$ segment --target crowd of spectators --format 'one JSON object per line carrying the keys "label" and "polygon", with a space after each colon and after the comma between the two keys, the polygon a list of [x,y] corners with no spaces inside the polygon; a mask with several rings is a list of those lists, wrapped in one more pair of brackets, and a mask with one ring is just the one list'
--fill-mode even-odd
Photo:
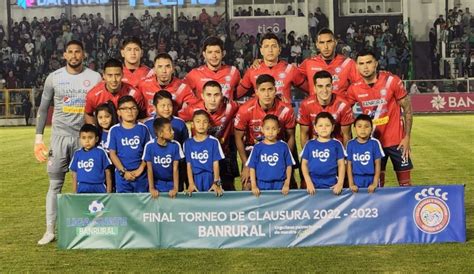
{"label": "crowd of spectators", "polygon": [[[200,46],[206,37],[214,35],[225,41],[226,49],[225,63],[236,65],[242,71],[246,69],[259,54],[259,45],[260,35],[254,36],[240,32],[238,23],[231,25],[225,20],[225,16],[216,12],[211,15],[207,13],[206,9],[202,9],[201,13],[197,16],[186,16],[182,11],[178,18],[178,31],[174,32],[171,14],[163,15],[159,12],[153,15],[147,10],[140,16],[130,13],[128,17],[122,20],[119,27],[115,27],[112,23],[106,22],[100,13],[92,14],[73,15],[69,19],[63,13],[57,18],[53,17],[34,18],[30,21],[24,16],[20,22],[13,22],[9,38],[7,40],[3,26],[0,25],[0,80],[7,88],[40,87],[48,74],[64,65],[62,56],[65,44],[73,39],[82,40],[85,46],[86,56],[85,62],[87,66],[99,72],[108,58],[120,58],[120,43],[125,37],[136,36],[142,40],[144,56],[142,62],[148,66],[152,66],[154,58],[158,53],[167,52],[172,56],[176,64],[176,72],[179,77],[183,77],[186,73],[203,62],[200,52]],[[293,62],[299,62],[312,54],[313,40],[307,35],[298,38],[293,30],[288,33],[283,29],[278,35],[282,42],[281,58]],[[327,18],[318,7],[312,17],[317,18],[317,30],[328,25]]]}
{"label": "crowd of spectators", "polygon": [[446,20],[442,14],[435,20],[429,34],[430,50],[432,62],[436,66],[433,66],[433,77],[436,78],[440,76],[439,65],[441,54],[441,41],[447,44],[447,57],[452,58],[452,62],[446,63],[446,71],[451,71],[449,67],[454,65],[454,75],[450,75],[454,78],[467,76],[471,77],[474,76],[474,19],[468,7],[464,9],[449,9]]}
{"label": "crowd of spectators", "polygon": [[373,22],[369,19],[363,19],[362,21],[350,23],[345,33],[339,33],[335,35],[338,41],[338,51],[348,57],[355,58],[359,52],[365,49],[369,49],[375,52],[379,60],[379,69],[386,70],[398,75],[403,79],[407,79],[409,70],[409,66],[411,58],[411,53],[409,41],[405,32],[403,23],[401,21],[395,26],[391,26],[389,22],[385,19],[381,22]]}

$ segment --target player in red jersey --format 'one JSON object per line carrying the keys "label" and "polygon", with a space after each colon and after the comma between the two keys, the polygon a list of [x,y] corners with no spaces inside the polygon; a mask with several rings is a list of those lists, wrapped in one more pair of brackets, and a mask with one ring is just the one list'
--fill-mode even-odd
{"label": "player in red jersey", "polygon": [[[234,130],[236,146],[242,163],[246,163],[250,151],[256,143],[263,140],[263,135],[261,131],[263,118],[268,114],[275,114],[279,119],[281,131],[279,133],[278,139],[286,142],[294,154],[295,142],[295,131],[296,121],[293,108],[288,104],[284,102],[276,96],[275,79],[270,75],[264,74],[257,77],[257,88],[255,92],[256,96],[245,103],[240,107],[234,121]],[[242,189],[250,190],[249,168],[243,165],[241,176]],[[296,186],[293,181],[293,188]]]}
{"label": "player in red jersey", "polygon": [[153,75],[153,71],[145,65],[141,65],[141,59],[143,55],[142,45],[140,40],[135,37],[130,37],[125,39],[122,43],[121,51],[121,55],[124,59],[123,75],[122,81],[129,84],[135,88],[144,79]]}
{"label": "player in red jersey", "polygon": [[377,72],[378,63],[374,53],[368,51],[364,51],[359,53],[356,60],[358,70],[363,79],[351,85],[348,91],[348,99],[350,103],[359,103],[363,113],[371,116],[373,120],[374,130],[373,136],[379,140],[386,156],[382,160],[382,168],[380,179],[381,187],[384,183],[386,166],[388,158],[390,157],[400,186],[411,186],[411,176],[410,172],[413,167],[410,157],[410,140],[413,117],[412,112],[411,102],[403,83],[399,77],[388,72],[384,71]]}
{"label": "player in red jersey", "polygon": [[[360,75],[358,74],[355,62],[350,58],[346,57],[335,52],[337,44],[333,32],[328,29],[322,29],[318,34],[316,40],[316,47],[321,52],[317,56],[311,57],[303,61],[299,68],[302,73],[306,75],[308,82],[311,82],[315,73],[324,70],[328,71],[333,77],[333,92],[338,95],[345,97],[347,89],[351,83],[354,83],[361,79]],[[310,90],[309,94],[314,94],[314,85],[310,85]]]}
{"label": "player in red jersey", "polygon": [[105,80],[95,86],[87,93],[86,98],[84,114],[85,124],[95,124],[94,112],[97,107],[104,103],[111,101],[117,110],[118,99],[119,100],[121,96],[130,95],[137,101],[138,105],[141,110],[140,113],[144,113],[145,102],[141,93],[130,85],[121,81],[123,76],[122,69],[122,64],[119,60],[113,59],[109,59],[104,66],[103,79]]}
{"label": "player in red jersey", "polygon": [[318,113],[323,112],[328,112],[333,116],[336,122],[336,126],[333,132],[335,137],[345,145],[351,138],[351,125],[354,120],[351,105],[339,96],[333,95],[332,82],[332,75],[328,72],[323,70],[316,73],[313,78],[315,93],[302,101],[299,110],[297,121],[300,126],[300,141],[301,147],[304,147],[307,141],[315,135],[313,124]]}
{"label": "player in red jersey", "polygon": [[213,80],[218,82],[221,86],[223,95],[233,102],[234,98],[234,94],[241,79],[240,72],[236,67],[222,64],[222,60],[225,54],[224,45],[221,39],[211,36],[204,41],[202,53],[205,60],[205,64],[190,71],[186,76],[184,80],[191,88],[195,92],[196,97],[201,98],[203,87],[206,82]]}
{"label": "player in red jersey", "polygon": [[279,55],[281,51],[280,43],[278,37],[273,33],[266,33],[261,39],[261,43],[260,52],[263,57],[263,61],[258,64],[257,66],[249,68],[244,75],[237,89],[237,98],[239,98],[247,93],[251,89],[256,90],[256,80],[259,75],[266,74],[273,76],[276,81],[276,92],[284,102],[291,103],[291,85],[298,87],[306,91],[308,90],[308,85],[304,74],[303,74],[293,65],[289,64],[283,60],[279,60]]}
{"label": "player in red jersey", "polygon": [[178,114],[180,118],[186,121],[192,121],[192,118],[195,111],[200,110],[206,111],[210,116],[210,121],[211,125],[209,129],[208,133],[218,139],[226,156],[226,158],[220,161],[220,174],[222,182],[222,186],[224,190],[235,190],[234,180],[239,174],[235,144],[232,134],[233,128],[233,123],[232,121],[239,108],[237,103],[229,100],[223,96],[221,87],[219,83],[215,81],[208,81],[203,88],[202,100],[195,104],[185,106]]}
{"label": "player in red jersey", "polygon": [[160,53],[155,57],[154,64],[154,75],[145,79],[138,84],[138,88],[145,98],[147,113],[149,117],[154,110],[153,99],[155,93],[161,90],[167,90],[172,94],[174,106],[173,107],[174,112],[176,113],[186,104],[190,105],[198,102],[199,100],[194,94],[188,85],[181,80],[174,76],[174,67],[172,57],[167,53]]}

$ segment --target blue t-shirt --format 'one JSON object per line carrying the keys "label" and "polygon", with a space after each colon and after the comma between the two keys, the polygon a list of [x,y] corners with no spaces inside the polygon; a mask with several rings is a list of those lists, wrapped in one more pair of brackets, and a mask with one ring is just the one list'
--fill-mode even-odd
{"label": "blue t-shirt", "polygon": [[380,159],[384,157],[384,153],[380,143],[377,139],[371,137],[366,143],[361,143],[355,139],[349,141],[347,145],[347,160],[352,162],[352,173],[356,175],[375,175],[375,160]]}
{"label": "blue t-shirt", "polygon": [[108,135],[109,131],[102,131],[101,137],[99,145],[99,147],[105,148],[103,149],[107,150],[106,144],[108,139]]}
{"label": "blue t-shirt", "polygon": [[116,151],[117,155],[121,162],[124,167],[128,170],[133,170],[139,167],[141,162],[145,144],[150,141],[150,135],[146,126],[141,123],[137,123],[133,128],[129,129],[124,128],[121,124],[119,124],[112,126],[109,132],[108,140],[106,146],[110,150]]}
{"label": "blue t-shirt", "polygon": [[153,167],[153,177],[155,182],[159,180],[164,181],[173,181],[173,161],[178,161],[184,158],[184,154],[179,143],[173,140],[170,142],[168,142],[166,146],[161,146],[154,139],[146,144],[144,151],[143,157],[143,161],[151,162]]}
{"label": "blue t-shirt", "polygon": [[205,140],[198,142],[194,138],[190,138],[186,140],[183,147],[187,163],[191,163],[193,174],[199,174],[203,172],[208,172],[213,173],[213,162],[221,160],[225,158],[224,154],[218,139],[214,137],[209,135]]}
{"label": "blue t-shirt", "polygon": [[77,176],[77,182],[82,183],[99,184],[103,184],[105,181],[105,169],[112,164],[105,150],[99,147],[95,147],[88,151],[81,148],[75,152],[71,161],[69,168],[72,171],[76,172]]}
{"label": "blue t-shirt", "polygon": [[256,176],[257,180],[268,181],[284,181],[286,178],[286,168],[295,164],[292,154],[286,142],[280,140],[273,144],[266,144],[263,142],[259,142],[254,146],[246,164],[248,167],[256,170]]}
{"label": "blue t-shirt", "polygon": [[[182,144],[190,137],[189,130],[187,127],[185,121],[180,118],[172,115],[171,120],[171,125],[173,129],[174,133],[174,140],[178,141],[180,145],[181,144]],[[154,121],[156,118],[156,116],[147,119],[144,123],[147,127],[149,131],[152,138],[156,140],[156,135],[153,126]]]}
{"label": "blue t-shirt", "polygon": [[332,139],[327,142],[320,142],[315,139],[307,142],[307,144],[305,145],[301,154],[303,159],[308,160],[308,167],[310,176],[324,176],[322,177],[331,176],[336,176],[338,171],[338,160],[342,159],[346,156],[345,151],[341,142],[335,139]]}

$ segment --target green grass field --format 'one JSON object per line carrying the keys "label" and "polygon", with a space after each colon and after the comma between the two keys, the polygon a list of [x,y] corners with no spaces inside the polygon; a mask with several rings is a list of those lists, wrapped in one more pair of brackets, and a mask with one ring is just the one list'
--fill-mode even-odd
{"label": "green grass field", "polygon": [[[40,247],[36,243],[44,231],[45,197],[48,187],[48,178],[43,164],[36,163],[32,153],[34,134],[34,127],[0,128],[0,135],[2,142],[0,146],[0,242],[0,273],[15,272],[59,271],[64,272],[126,272],[149,272],[153,271],[168,272],[340,272],[370,271],[375,272],[474,272],[474,155],[474,115],[447,115],[443,116],[415,116],[412,138],[412,157],[416,168],[412,174],[414,183],[419,185],[442,184],[466,184],[465,202],[467,215],[467,243],[458,243],[423,245],[361,246],[341,246],[298,248],[211,250],[188,250],[180,249],[158,250],[58,250],[55,244]],[[388,186],[395,186],[393,172],[388,172]],[[69,177],[64,189],[68,193],[71,189]]]}

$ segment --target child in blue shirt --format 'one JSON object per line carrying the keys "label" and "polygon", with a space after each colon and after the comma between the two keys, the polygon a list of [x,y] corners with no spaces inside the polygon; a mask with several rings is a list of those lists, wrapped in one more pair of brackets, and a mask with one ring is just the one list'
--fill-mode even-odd
{"label": "child in blue shirt", "polygon": [[377,139],[371,137],[373,126],[371,116],[364,114],[360,114],[355,120],[354,124],[355,132],[357,137],[347,143],[347,171],[349,186],[353,192],[358,192],[358,188],[368,188],[368,193],[373,193],[378,186],[381,172],[381,160],[384,156],[384,153],[380,143]]}
{"label": "child in blue shirt", "polygon": [[271,114],[264,116],[262,127],[262,132],[264,136],[264,140],[256,144],[252,150],[246,164],[250,170],[251,189],[253,194],[258,197],[260,194],[260,190],[281,190],[283,195],[287,195],[289,191],[289,187],[292,171],[292,167],[295,163],[288,145],[283,141],[277,139],[280,129],[278,117]]}
{"label": "child in blue shirt", "polygon": [[173,115],[173,102],[171,93],[165,90],[162,90],[154,94],[153,103],[155,110],[155,116],[151,117],[144,121],[144,123],[148,128],[152,138],[157,138],[153,126],[153,121],[158,117],[169,119],[174,132],[174,140],[175,140],[182,144],[189,138],[190,134],[185,122],[180,118]]}
{"label": "child in blue shirt", "polygon": [[219,161],[225,158],[225,156],[221,147],[218,139],[212,136],[208,135],[208,130],[210,126],[210,118],[208,113],[203,110],[198,110],[193,114],[192,125],[195,135],[184,142],[184,149],[187,165],[187,170],[189,182],[188,192],[190,196],[193,191],[215,191],[217,196],[222,196],[222,190],[219,169]]}
{"label": "child in blue shirt", "polygon": [[73,193],[110,193],[112,189],[111,171],[107,168],[112,164],[105,150],[100,147],[96,147],[99,140],[98,134],[99,134],[98,130],[93,124],[86,124],[81,127],[79,135],[82,148],[75,152],[69,167],[72,173],[73,189]]}
{"label": "child in blue shirt", "polygon": [[99,131],[100,141],[99,146],[107,150],[105,146],[108,138],[108,134],[110,129],[113,125],[117,124],[118,118],[112,102],[108,102],[103,104],[102,104],[97,107],[94,113],[97,121],[97,126],[99,127]]}
{"label": "child in blue shirt", "polygon": [[143,159],[147,165],[147,169],[149,188],[152,197],[154,198],[158,197],[159,192],[168,192],[170,197],[174,198],[178,192],[179,172],[178,170],[179,160],[185,158],[180,144],[172,138],[174,133],[170,121],[165,118],[156,118],[153,123],[154,130],[157,137],[146,144],[144,152]]}
{"label": "child in blue shirt", "polygon": [[116,168],[115,175],[116,189],[118,193],[143,192],[148,192],[148,183],[145,170],[146,164],[142,159],[145,144],[150,140],[150,135],[146,126],[141,123],[137,123],[138,110],[138,106],[135,100],[132,96],[127,95],[120,98],[118,102],[118,115],[121,119],[121,123],[112,126],[109,132],[108,140],[106,146],[109,150],[111,160]]}
{"label": "child in blue shirt", "polygon": [[307,192],[312,195],[315,193],[315,188],[319,188],[324,189],[331,188],[334,194],[338,195],[342,191],[345,173],[345,151],[341,142],[331,137],[333,131],[335,126],[335,121],[332,115],[327,112],[320,112],[315,119],[314,129],[317,134],[317,138],[307,142],[302,151],[302,172],[307,185]]}

